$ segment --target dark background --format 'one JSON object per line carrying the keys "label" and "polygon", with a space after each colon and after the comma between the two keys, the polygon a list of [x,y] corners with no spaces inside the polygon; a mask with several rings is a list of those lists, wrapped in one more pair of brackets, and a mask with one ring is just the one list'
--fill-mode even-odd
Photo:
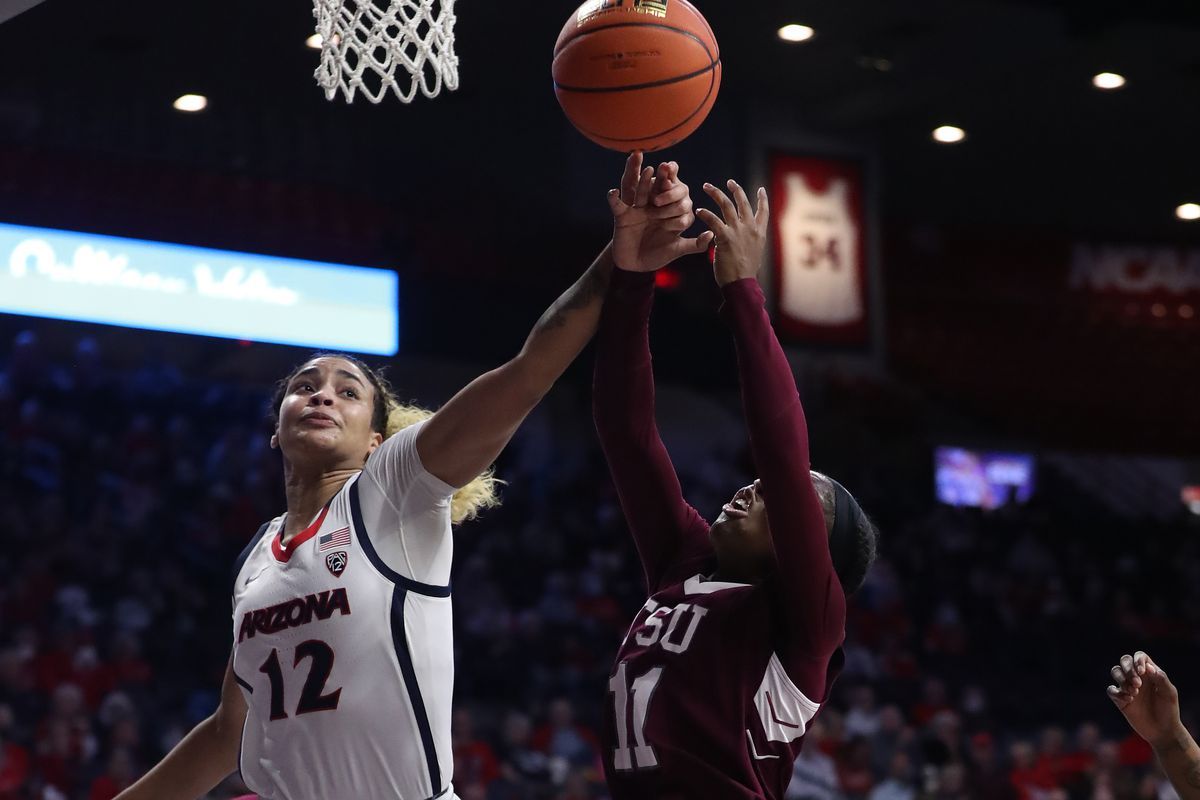
{"label": "dark background", "polygon": [[[922,390],[1006,425],[1079,447],[1104,436],[1125,450],[1191,450],[1199,445],[1194,403],[1188,402],[1197,318],[1150,319],[1148,299],[1140,318],[1099,325],[1086,313],[1061,314],[1062,285],[1048,279],[1072,241],[1183,245],[1200,244],[1200,225],[1176,220],[1174,207],[1200,198],[1200,168],[1194,152],[1200,117],[1200,12],[1194,4],[1157,0],[1142,3],[880,2],[841,3],[709,2],[703,7],[722,45],[726,79],[714,111],[696,135],[661,156],[676,159],[693,186],[731,176],[761,184],[767,151],[848,155],[868,165],[876,232],[884,242],[873,292],[884,299],[877,347],[866,355]],[[605,240],[608,222],[603,193],[619,174],[621,158],[588,142],[567,124],[555,102],[549,75],[550,50],[571,5],[479,3],[457,9],[461,89],[410,105],[327,102],[312,77],[318,54],[302,45],[314,22],[303,5],[267,1],[218,11],[204,4],[97,3],[52,0],[12,20],[0,32],[0,212],[6,221],[396,268],[404,279],[404,350],[494,362],[512,352],[541,308],[582,269]],[[694,326],[664,342],[684,359],[675,378],[694,381],[723,336],[710,328],[713,299],[702,263],[695,261],[673,299]],[[173,111],[170,101],[186,91],[208,95],[209,110],[192,116]],[[787,45],[773,32],[791,20],[818,30],[811,42]],[[969,139],[956,147],[934,144],[929,131],[943,123],[963,126]],[[1107,69],[1130,79],[1121,92],[1097,92],[1089,77]],[[1171,431],[1127,432],[1131,421],[1171,420]],[[1051,384],[1065,363],[1075,365],[1066,398]],[[941,374],[981,373],[966,390]],[[1078,405],[1100,409],[1079,424]]]}
{"label": "dark background", "polygon": [[[1148,755],[1102,698],[1107,665],[1122,651],[1152,646],[1192,699],[1200,603],[1200,549],[1177,492],[1183,482],[1200,483],[1200,318],[1200,290],[1169,296],[1089,296],[1066,285],[1075,243],[1200,248],[1200,224],[1176,220],[1175,206],[1200,199],[1200,6],[1186,2],[708,2],[701,6],[721,42],[725,81],[711,117],[691,139],[667,152],[692,186],[729,177],[758,185],[769,152],[851,158],[866,166],[876,241],[874,345],[855,350],[787,342],[813,430],[814,462],[853,489],[885,531],[881,567],[853,608],[849,637],[856,661],[823,716],[826,742],[846,797],[857,773],[882,781],[890,763],[861,766],[863,738],[844,730],[862,685],[902,711],[914,783],[929,797],[955,798],[947,768],[982,769],[967,737],[989,734],[1013,783],[1069,783],[1050,736],[1062,725],[1092,771],[1068,796],[1085,797],[1106,780],[1131,799],[1153,775]],[[622,156],[594,147],[564,121],[550,86],[550,50],[572,3],[459,3],[460,89],[431,101],[330,104],[315,84],[311,10],[297,2],[151,4],[49,0],[0,27],[0,221],[390,268],[401,274],[401,355],[390,364],[402,394],[433,406],[471,377],[513,355],[543,308],[584,269],[610,235],[604,192],[618,180]],[[226,571],[249,534],[282,507],[277,458],[262,449],[264,404],[271,382],[306,354],[301,349],[0,316],[0,637],[0,742],[26,747],[35,766],[20,793],[69,782],[69,796],[85,796],[113,753],[131,751],[140,770],[211,709],[227,650]],[[545,726],[553,698],[570,698],[582,723],[595,727],[613,649],[640,597],[636,563],[589,427],[586,354],[500,462],[506,506],[459,536],[455,580],[460,635],[458,702],[503,764],[526,763],[504,731],[513,713]],[[663,420],[691,502],[712,509],[753,472],[740,435],[734,357],[705,262],[680,263],[681,285],[658,293],[653,332]],[[984,514],[934,506],[931,447],[942,442],[1039,453],[1039,493],[1031,507]],[[150,679],[117,643],[129,604],[145,606],[156,627],[134,638]],[[99,711],[104,689],[128,693],[141,734],[133,742]],[[593,769],[587,794],[566,794],[546,780],[473,799],[599,796]],[[62,756],[51,733],[81,727],[100,744],[88,758]],[[59,709],[54,693],[71,680],[93,686],[83,716]],[[813,25],[816,39],[790,46],[774,35],[788,21]],[[1120,756],[1084,744],[1075,727],[1095,722]],[[170,103],[187,91],[209,96],[205,113],[182,115]],[[948,148],[929,137],[943,123],[965,127],[968,141]],[[1125,74],[1124,90],[1099,93],[1089,81],[1100,70]],[[105,680],[79,672],[78,653],[97,650]],[[1026,769],[1010,747],[1039,741],[1038,766]],[[976,688],[991,700],[983,712],[965,698]]]}

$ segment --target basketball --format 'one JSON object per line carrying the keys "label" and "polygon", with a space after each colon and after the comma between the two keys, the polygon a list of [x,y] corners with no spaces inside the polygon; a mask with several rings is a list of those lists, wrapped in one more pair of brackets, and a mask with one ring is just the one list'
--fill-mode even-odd
{"label": "basketball", "polygon": [[716,39],[707,21],[688,0],[588,0],[569,18],[556,42],[552,72],[557,99],[571,122],[584,136],[607,148],[623,152],[660,150],[685,139],[704,121],[716,100],[721,80],[721,61]]}

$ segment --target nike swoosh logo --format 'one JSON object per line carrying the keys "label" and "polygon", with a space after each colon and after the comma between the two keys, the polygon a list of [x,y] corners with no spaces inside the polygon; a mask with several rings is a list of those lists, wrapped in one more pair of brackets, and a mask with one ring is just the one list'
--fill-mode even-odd
{"label": "nike swoosh logo", "polygon": [[247,586],[254,581],[264,573],[268,568],[267,566],[263,566],[263,567],[253,574],[247,577],[245,584]]}
{"label": "nike swoosh logo", "polygon": [[770,709],[772,720],[775,723],[784,727],[796,729],[800,729],[802,726],[782,721],[778,716],[774,706],[770,691],[766,691],[765,694],[768,705]]}
{"label": "nike swoosh logo", "polygon": [[754,760],[760,760],[777,759],[781,756],[775,755],[758,755],[756,749],[751,732],[746,728],[746,733],[750,746],[751,754]]}

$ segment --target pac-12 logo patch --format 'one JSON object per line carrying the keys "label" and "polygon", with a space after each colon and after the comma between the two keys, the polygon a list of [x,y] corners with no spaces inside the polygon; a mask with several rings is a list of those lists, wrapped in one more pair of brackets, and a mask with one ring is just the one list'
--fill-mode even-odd
{"label": "pac-12 logo patch", "polygon": [[325,560],[327,568],[336,577],[340,577],[347,565],[348,559],[346,551],[337,551],[327,555]]}

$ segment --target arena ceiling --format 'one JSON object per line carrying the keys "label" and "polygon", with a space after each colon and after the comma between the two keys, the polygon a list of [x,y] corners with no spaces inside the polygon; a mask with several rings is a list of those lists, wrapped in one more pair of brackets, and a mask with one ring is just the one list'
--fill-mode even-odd
{"label": "arena ceiling", "polygon": [[[722,41],[726,81],[717,109],[702,133],[674,154],[715,172],[743,172],[750,162],[745,147],[756,124],[784,125],[822,138],[852,142],[881,157],[885,212],[891,220],[1053,226],[1132,237],[1200,241],[1200,223],[1180,223],[1172,213],[1179,203],[1200,201],[1200,5],[1180,0],[1003,2],[996,0],[842,0],[824,2],[709,0],[700,4]],[[406,107],[329,104],[312,81],[317,54],[303,45],[313,20],[303,1],[261,0],[232,4],[49,0],[0,26],[0,143],[43,152],[139,159],[216,171],[298,176],[344,186],[368,186],[448,209],[495,207],[497,198],[537,199],[546,179],[569,180],[613,164],[566,127],[549,88],[549,58],[553,40],[574,2],[496,3],[460,2],[458,31],[463,87],[451,96]],[[187,91],[206,94],[211,107],[192,119],[170,109],[173,98]],[[814,26],[817,37],[799,46],[781,43],[774,31],[788,21]],[[966,129],[967,142],[950,147],[933,144],[929,131],[946,122]],[[1119,71],[1130,81],[1120,92],[1103,93],[1090,86],[1093,73]]]}

